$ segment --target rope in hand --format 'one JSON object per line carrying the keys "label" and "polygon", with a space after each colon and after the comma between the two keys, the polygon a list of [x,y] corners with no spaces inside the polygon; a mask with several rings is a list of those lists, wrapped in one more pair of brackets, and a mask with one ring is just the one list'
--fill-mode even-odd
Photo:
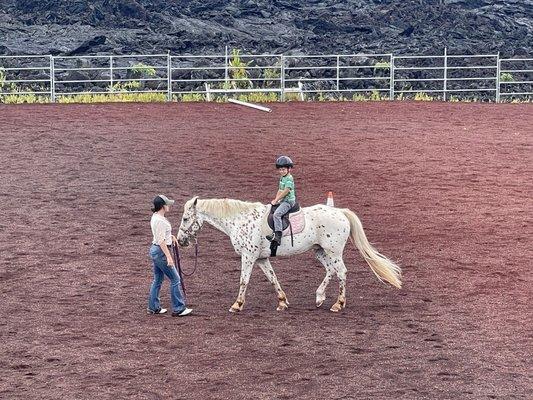
{"label": "rope in hand", "polygon": [[196,241],[195,246],[195,260],[194,267],[191,273],[187,274],[184,273],[181,266],[181,263],[179,251],[179,247],[175,244],[172,245],[175,261],[178,271],[179,277],[180,275],[181,284],[184,294],[186,294],[185,284],[184,281],[183,276],[192,276],[195,272],[197,268],[198,262],[198,244]]}

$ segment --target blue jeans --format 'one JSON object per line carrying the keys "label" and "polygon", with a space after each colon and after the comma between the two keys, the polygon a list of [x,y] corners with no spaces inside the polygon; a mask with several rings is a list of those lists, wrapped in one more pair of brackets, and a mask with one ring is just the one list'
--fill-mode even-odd
{"label": "blue jeans", "polygon": [[152,260],[154,277],[150,290],[148,304],[148,308],[151,310],[156,311],[161,308],[159,296],[160,289],[165,275],[171,280],[170,286],[170,291],[172,306],[172,311],[178,313],[182,311],[186,308],[184,295],[182,291],[180,278],[175,267],[169,267],[167,264],[167,259],[160,246],[152,244],[150,248],[149,254]]}
{"label": "blue jeans", "polygon": [[282,201],[279,205],[278,207],[273,214],[274,227],[274,231],[282,231],[282,216],[286,214],[295,204],[294,200],[290,202],[288,201]]}

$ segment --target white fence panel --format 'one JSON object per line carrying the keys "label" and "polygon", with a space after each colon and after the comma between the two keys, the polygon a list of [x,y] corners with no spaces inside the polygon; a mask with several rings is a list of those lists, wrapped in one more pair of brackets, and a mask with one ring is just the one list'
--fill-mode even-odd
{"label": "white fence panel", "polygon": [[495,101],[531,100],[533,96],[533,58],[515,58],[501,59],[498,54],[462,55],[447,54],[446,48],[441,55],[345,54],[308,55],[241,54],[236,49],[230,53],[227,48],[224,55],[176,55],[166,54],[144,55],[52,56],[0,56],[0,103],[10,96],[39,96],[46,101],[55,101],[61,97],[70,97],[78,95],[102,95],[132,93],[151,93],[164,96],[157,99],[170,100],[210,100],[214,98],[257,93],[268,94],[270,100],[314,99],[319,98],[356,100],[360,98],[383,99],[400,99],[417,97],[447,100],[472,99]]}

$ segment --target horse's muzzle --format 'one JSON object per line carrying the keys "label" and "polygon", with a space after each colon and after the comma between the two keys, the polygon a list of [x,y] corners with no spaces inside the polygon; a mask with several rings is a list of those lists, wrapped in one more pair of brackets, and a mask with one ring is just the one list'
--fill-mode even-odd
{"label": "horse's muzzle", "polygon": [[189,246],[190,242],[188,238],[184,235],[183,235],[181,231],[178,234],[177,240],[178,244],[182,247],[186,247]]}

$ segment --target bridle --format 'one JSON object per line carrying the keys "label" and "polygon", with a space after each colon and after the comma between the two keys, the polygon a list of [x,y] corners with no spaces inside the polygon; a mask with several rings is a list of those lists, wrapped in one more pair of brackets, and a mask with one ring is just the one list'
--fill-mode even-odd
{"label": "bridle", "polygon": [[192,237],[197,243],[197,239],[196,236],[198,231],[200,230],[201,226],[197,219],[186,229],[184,229],[180,226],[179,230],[187,236],[187,240],[188,239]]}

